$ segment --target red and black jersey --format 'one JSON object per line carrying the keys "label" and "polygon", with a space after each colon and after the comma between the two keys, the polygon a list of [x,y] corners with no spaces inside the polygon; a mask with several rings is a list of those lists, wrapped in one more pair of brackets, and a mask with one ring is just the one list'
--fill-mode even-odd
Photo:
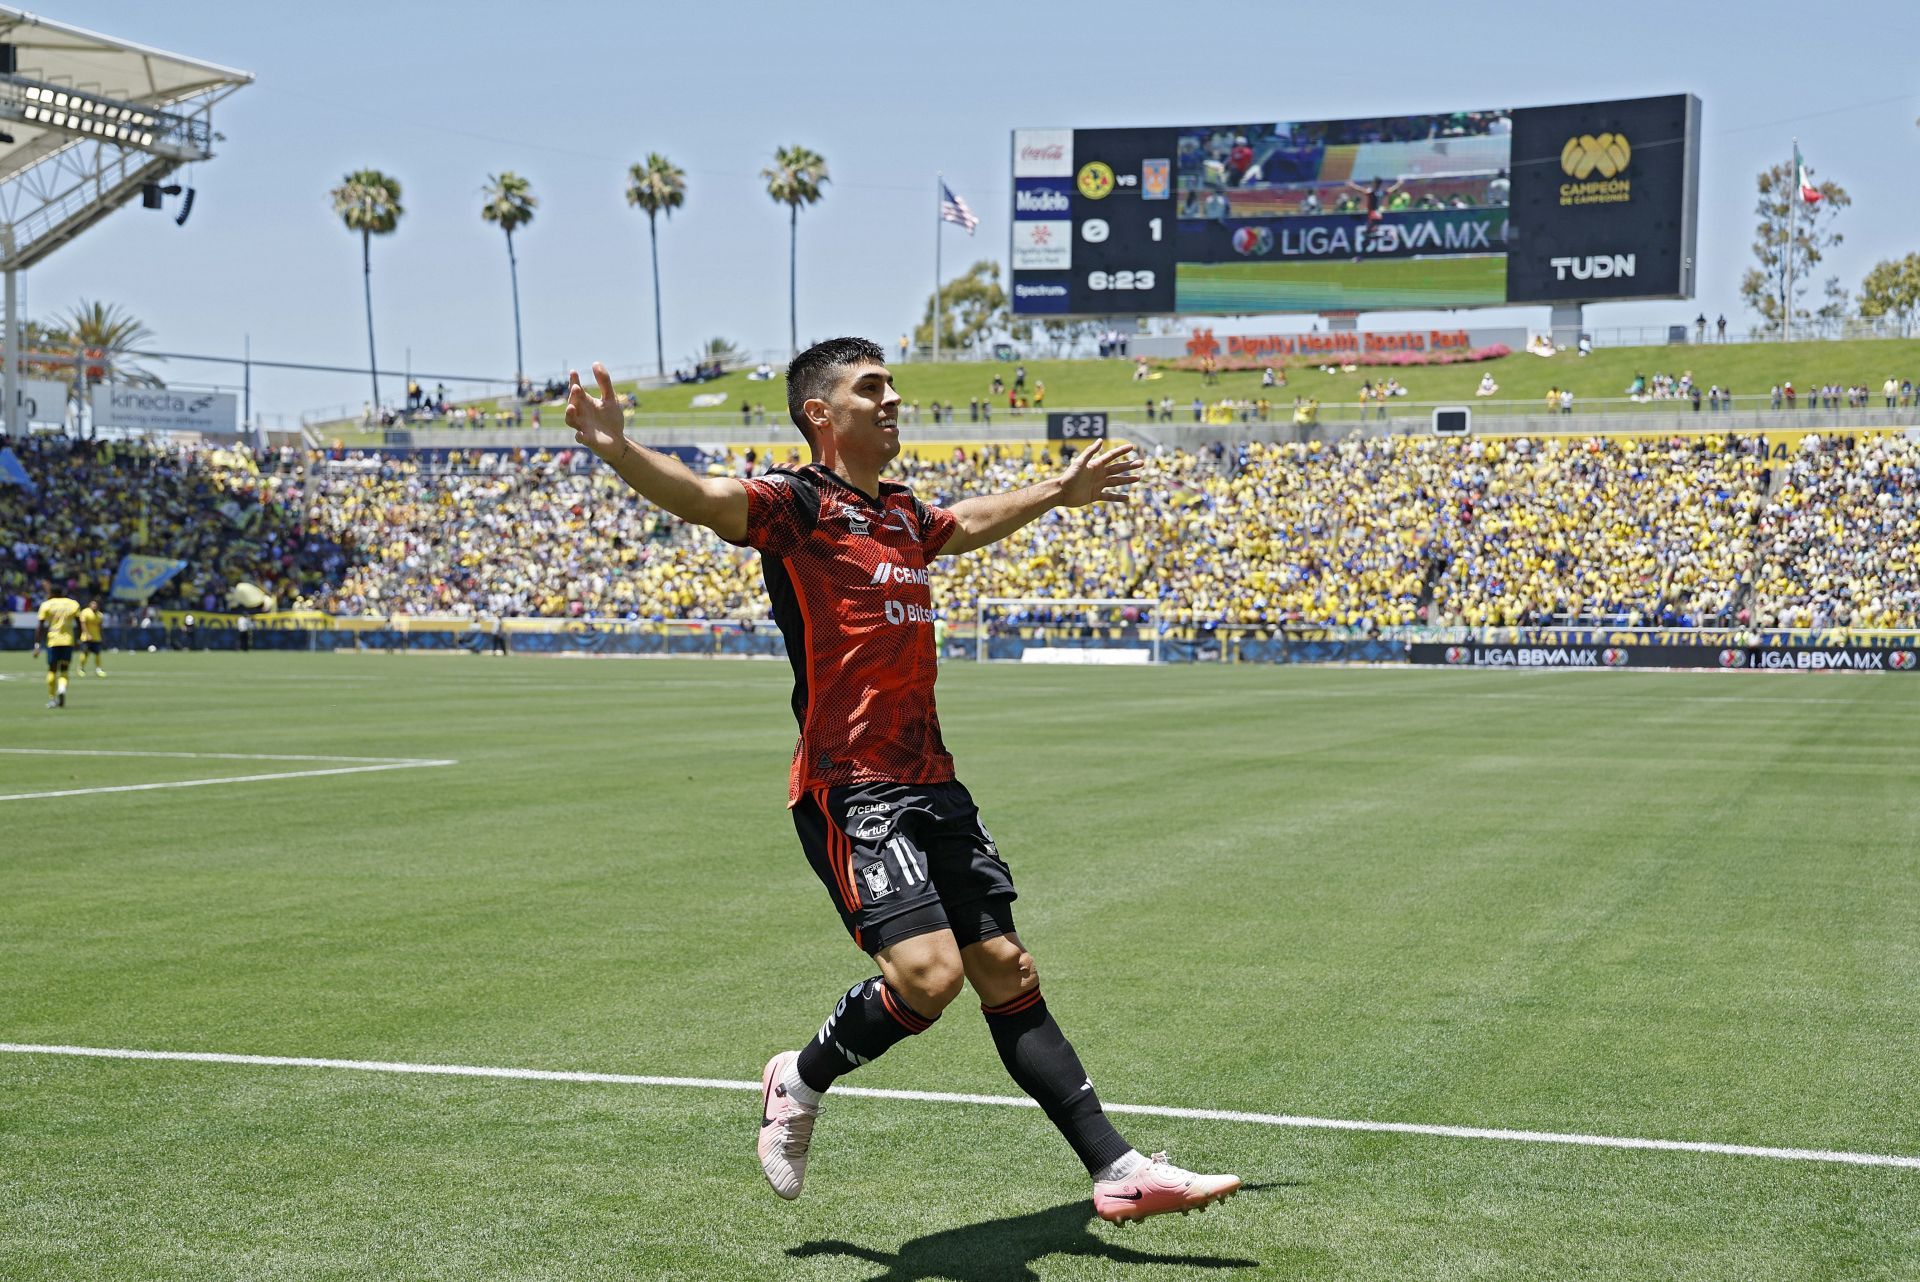
{"label": "red and black jersey", "polygon": [[749,496],[748,532],[742,544],[760,550],[774,617],[786,641],[796,680],[792,704],[801,732],[790,776],[789,805],[813,789],[865,782],[936,783],[954,779],[953,761],[943,744],[932,694],[937,671],[928,565],[958,527],[950,511],[919,502],[901,483],[883,482],[876,500],[822,465],[812,464],[796,470],[778,469],[744,482]]}

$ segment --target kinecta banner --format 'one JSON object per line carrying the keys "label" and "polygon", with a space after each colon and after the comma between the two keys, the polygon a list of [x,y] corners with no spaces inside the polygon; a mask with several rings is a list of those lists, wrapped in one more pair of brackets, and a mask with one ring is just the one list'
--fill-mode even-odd
{"label": "kinecta banner", "polygon": [[1206,262],[1365,259],[1506,253],[1507,211],[1504,207],[1391,212],[1371,224],[1364,212],[1212,221],[1184,220],[1179,223],[1179,247],[1183,260]]}
{"label": "kinecta banner", "polygon": [[188,392],[107,384],[95,387],[92,398],[94,423],[139,431],[189,431],[234,435],[238,430],[238,397],[227,393]]}
{"label": "kinecta banner", "polygon": [[1466,644],[1413,643],[1408,657],[1414,665],[1518,669],[1570,669],[1657,668],[1813,671],[1911,672],[1920,670],[1920,650],[1857,647],[1786,647],[1647,644],[1612,646],[1553,644]]}

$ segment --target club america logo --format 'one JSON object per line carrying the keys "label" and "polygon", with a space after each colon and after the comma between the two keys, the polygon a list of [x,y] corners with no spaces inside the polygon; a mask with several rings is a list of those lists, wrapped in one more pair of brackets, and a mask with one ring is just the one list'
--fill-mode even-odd
{"label": "club america logo", "polygon": [[1444,655],[1445,664],[1453,665],[1467,664],[1471,662],[1471,653],[1468,647],[1456,646],[1448,646]]}
{"label": "club america logo", "polygon": [[1888,665],[1890,669],[1899,671],[1912,670],[1920,659],[1913,650],[1896,650],[1889,655]]}
{"label": "club america logo", "polygon": [[1619,667],[1626,666],[1629,661],[1629,655],[1626,650],[1615,647],[1610,647],[1602,651],[1601,657],[1602,663],[1608,667]]}

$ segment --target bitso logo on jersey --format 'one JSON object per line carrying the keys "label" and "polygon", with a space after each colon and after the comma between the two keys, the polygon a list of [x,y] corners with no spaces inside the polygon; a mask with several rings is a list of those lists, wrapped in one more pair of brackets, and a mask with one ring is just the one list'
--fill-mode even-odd
{"label": "bitso logo on jersey", "polygon": [[1080,168],[1076,181],[1077,188],[1081,195],[1092,200],[1103,199],[1111,193],[1115,185],[1114,170],[1104,162],[1093,160]]}
{"label": "bitso logo on jersey", "polygon": [[1560,185],[1560,202],[1563,206],[1587,204],[1625,202],[1631,200],[1631,181],[1623,176],[1631,160],[1631,146],[1625,134],[1605,132],[1598,135],[1582,134],[1569,138],[1562,149],[1560,161],[1564,174],[1576,181]]}

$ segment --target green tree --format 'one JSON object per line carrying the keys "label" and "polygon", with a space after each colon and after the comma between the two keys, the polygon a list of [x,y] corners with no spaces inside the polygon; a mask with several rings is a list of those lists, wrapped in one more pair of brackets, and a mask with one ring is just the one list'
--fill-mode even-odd
{"label": "green tree", "polygon": [[497,175],[490,175],[484,193],[482,220],[499,225],[505,234],[509,257],[514,315],[516,357],[516,388],[525,379],[520,310],[517,282],[517,261],[513,246],[514,231],[532,222],[538,201],[531,192],[528,180],[510,171],[504,171]]}
{"label": "green tree", "polygon": [[156,387],[165,386],[161,378],[132,362],[131,355],[151,342],[154,336],[140,321],[118,305],[83,299],[60,321],[64,335],[83,355],[88,380],[94,382],[109,380],[141,386]]}
{"label": "green tree", "polygon": [[685,173],[659,153],[649,153],[644,162],[629,166],[626,202],[645,211],[649,220],[655,318],[657,374],[664,376],[664,350],[661,316],[661,297],[657,247],[657,215],[663,212],[668,214],[684,205],[686,190]]}
{"label": "green tree", "polygon": [[[1759,219],[1753,248],[1757,264],[1744,275],[1740,291],[1747,306],[1761,317],[1764,329],[1781,332],[1790,314],[1795,326],[1812,319],[1837,320],[1845,315],[1847,296],[1837,277],[1830,277],[1821,285],[1822,304],[1814,310],[1804,300],[1825,251],[1842,243],[1843,237],[1832,228],[1840,211],[1852,203],[1846,190],[1831,181],[1819,184],[1820,202],[1792,207],[1799,199],[1799,182],[1791,164],[1783,161],[1758,175],[1756,213]],[[1791,271],[1792,298],[1788,299],[1789,221],[1792,225]]]}
{"label": "green tree", "polygon": [[773,165],[762,170],[770,198],[788,207],[790,216],[790,345],[792,353],[797,354],[797,214],[803,206],[815,203],[823,197],[821,189],[829,180],[826,162],[820,155],[804,147],[796,145],[776,149]]}
{"label": "green tree", "polygon": [[[938,302],[941,309],[941,333],[962,346],[969,346],[1001,327],[1006,319],[1007,298],[999,282],[999,264],[990,260],[982,260],[972,265],[965,274],[943,283],[939,291]],[[931,347],[935,298],[930,294],[920,323],[915,326],[913,340],[917,346]]]}
{"label": "green tree", "polygon": [[724,337],[715,337],[710,339],[692,354],[691,362],[696,365],[718,362],[724,366],[738,366],[744,361],[744,353],[740,345]]}
{"label": "green tree", "polygon": [[69,358],[76,349],[75,340],[64,322],[57,321],[52,323],[23,319],[20,324],[18,340],[22,355],[22,374],[51,379],[72,380],[73,367]]}
{"label": "green tree", "polygon": [[1920,253],[1911,253],[1901,259],[1880,261],[1868,272],[1861,286],[1859,312],[1863,318],[1887,317],[1899,323],[1905,331],[1920,315]]}
{"label": "green tree", "polygon": [[399,180],[377,170],[364,169],[347,175],[342,184],[331,192],[334,212],[339,215],[348,229],[361,235],[363,248],[363,275],[369,343],[370,376],[373,395],[372,405],[377,412],[380,403],[370,284],[370,241],[372,236],[392,234],[403,212]]}

